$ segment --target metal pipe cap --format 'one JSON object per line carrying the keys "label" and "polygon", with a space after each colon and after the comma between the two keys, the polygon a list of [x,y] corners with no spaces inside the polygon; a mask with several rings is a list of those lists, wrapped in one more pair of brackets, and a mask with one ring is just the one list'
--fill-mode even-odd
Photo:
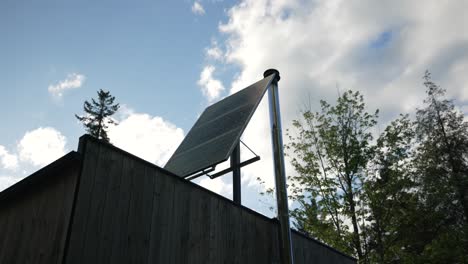
{"label": "metal pipe cap", "polygon": [[273,74],[276,74],[276,76],[274,80],[274,81],[278,82],[280,79],[280,74],[278,70],[274,69],[269,69],[265,71],[263,75],[265,79],[268,75],[269,76]]}

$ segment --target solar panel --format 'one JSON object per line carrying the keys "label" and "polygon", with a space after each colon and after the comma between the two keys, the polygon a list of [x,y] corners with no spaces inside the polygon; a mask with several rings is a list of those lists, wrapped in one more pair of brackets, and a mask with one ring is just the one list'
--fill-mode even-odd
{"label": "solar panel", "polygon": [[212,167],[227,160],[235,147],[238,143],[243,132],[261,100],[270,83],[275,75],[273,74],[206,108],[165,166],[166,169],[184,178],[196,173]]}

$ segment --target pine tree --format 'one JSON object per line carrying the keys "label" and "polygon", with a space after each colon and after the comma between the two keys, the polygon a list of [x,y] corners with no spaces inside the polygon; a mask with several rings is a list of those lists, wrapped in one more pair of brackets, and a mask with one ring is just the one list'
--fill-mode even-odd
{"label": "pine tree", "polygon": [[118,103],[114,104],[115,97],[111,95],[109,91],[104,91],[101,89],[97,92],[98,96],[97,100],[92,98],[91,102],[85,101],[84,104],[84,109],[85,115],[81,116],[75,115],[76,118],[81,122],[82,122],[88,134],[104,141],[109,142],[109,139],[107,134],[108,124],[116,124],[116,122],[110,118],[120,107]]}

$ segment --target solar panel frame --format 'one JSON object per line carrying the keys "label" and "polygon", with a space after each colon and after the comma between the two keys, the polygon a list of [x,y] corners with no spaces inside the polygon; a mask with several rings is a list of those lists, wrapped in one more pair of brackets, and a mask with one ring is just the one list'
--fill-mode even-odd
{"label": "solar panel frame", "polygon": [[241,90],[206,108],[172,156],[166,164],[164,168],[184,178],[189,176],[215,166],[227,160],[238,143],[242,134],[249,122],[275,75],[273,74]]}

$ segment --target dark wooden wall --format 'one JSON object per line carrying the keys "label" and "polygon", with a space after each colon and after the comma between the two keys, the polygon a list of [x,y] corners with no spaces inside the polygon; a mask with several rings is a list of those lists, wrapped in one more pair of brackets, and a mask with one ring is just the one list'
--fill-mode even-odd
{"label": "dark wooden wall", "polygon": [[76,159],[77,153],[71,153],[51,165],[41,170],[1,193],[0,198],[0,263],[43,263],[47,264],[62,263],[63,251],[66,239],[76,181],[79,171],[80,162]]}
{"label": "dark wooden wall", "polygon": [[[80,142],[80,151],[83,155],[83,167],[80,179],[69,239],[66,249],[66,264],[91,263],[252,263],[279,263],[276,222],[243,207],[235,205],[231,201],[184,180],[160,168],[111,146],[83,136]],[[297,233],[293,233],[294,251],[296,263],[355,263],[354,260]]]}
{"label": "dark wooden wall", "polygon": [[295,263],[299,264],[300,263],[325,263],[329,264],[336,263],[345,263],[347,264],[356,263],[356,261],[350,257],[346,256],[332,248],[298,233],[295,230],[292,234],[293,246],[293,252],[295,260]]}

